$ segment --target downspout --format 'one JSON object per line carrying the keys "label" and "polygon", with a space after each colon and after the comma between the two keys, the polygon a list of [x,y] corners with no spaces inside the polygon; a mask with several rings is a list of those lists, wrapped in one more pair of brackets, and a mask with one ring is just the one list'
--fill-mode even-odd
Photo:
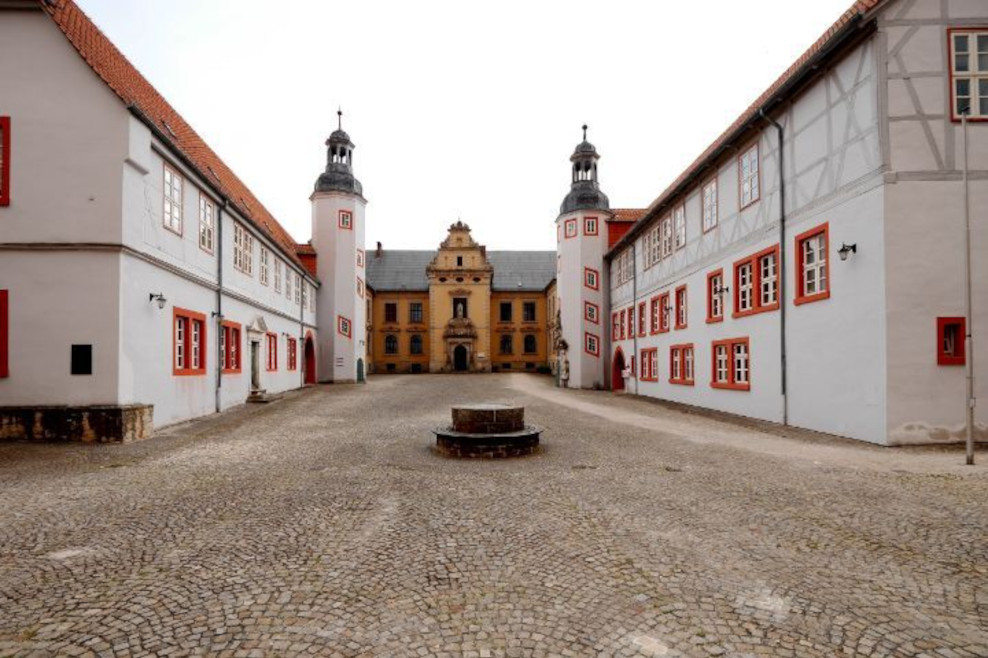
{"label": "downspout", "polygon": [[[300,341],[302,344],[304,353],[305,325],[304,320],[305,304],[301,304],[299,316],[300,330]],[[304,385],[304,368],[299,368],[298,363],[298,342],[296,345],[295,360],[296,368],[298,372],[300,388]],[[306,280],[304,274],[301,280],[302,285],[306,285]],[[305,295],[301,299],[307,299],[309,295]],[[311,300],[308,300],[311,305]],[[314,289],[312,294],[314,295]]]}
{"label": "downspout", "polygon": [[634,379],[635,383],[635,395],[639,395],[639,381],[641,374],[639,371],[640,361],[638,350],[638,329],[641,324],[641,318],[638,317],[639,309],[637,298],[637,282],[636,275],[637,271],[636,254],[636,241],[631,241],[631,247],[633,296],[632,307],[635,313],[635,323],[632,328],[633,330],[633,354],[631,367],[632,371],[635,375]]}
{"label": "downspout", "polygon": [[784,133],[782,125],[767,115],[763,109],[759,109],[759,115],[777,129],[779,149],[779,180],[780,202],[779,237],[779,263],[777,279],[779,288],[780,310],[780,354],[782,409],[782,425],[788,425],[787,372],[786,310],[787,302],[785,284],[787,271],[786,264],[785,222],[786,218],[785,204]]}
{"label": "downspout", "polygon": [[216,255],[217,269],[216,318],[217,322],[216,329],[216,375],[215,398],[215,410],[218,414],[222,409],[221,396],[223,364],[221,360],[223,335],[222,326],[223,314],[222,309],[223,287],[223,234],[222,230],[223,222],[223,211],[227,206],[228,202],[225,198],[222,206],[217,206],[217,214],[215,223],[216,229]]}

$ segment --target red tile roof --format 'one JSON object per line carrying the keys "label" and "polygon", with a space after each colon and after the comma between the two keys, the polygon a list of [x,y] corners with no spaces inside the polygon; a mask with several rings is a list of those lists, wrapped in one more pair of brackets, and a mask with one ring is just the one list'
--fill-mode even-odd
{"label": "red tile roof", "polygon": [[[856,0],[808,49],[719,136],[649,205],[641,219],[647,221],[651,212],[681,192],[680,186],[695,175],[720,149],[730,142],[735,133],[758,115],[760,109],[789,83],[797,78],[804,66],[814,57],[824,51],[826,47],[852,23],[888,0]],[[637,226],[631,235],[637,234]]]}
{"label": "red tile roof", "polygon": [[610,209],[614,216],[610,221],[613,222],[632,222],[636,221],[642,217],[646,211],[646,209],[636,209],[622,208],[620,209]]}
{"label": "red tile roof", "polygon": [[247,187],[176,111],[72,0],[40,3],[66,37],[96,74],[109,86],[127,106],[135,109],[160,131],[159,137],[182,155],[201,177],[213,185],[246,217],[283,249],[288,258],[301,265],[295,251],[296,242]]}

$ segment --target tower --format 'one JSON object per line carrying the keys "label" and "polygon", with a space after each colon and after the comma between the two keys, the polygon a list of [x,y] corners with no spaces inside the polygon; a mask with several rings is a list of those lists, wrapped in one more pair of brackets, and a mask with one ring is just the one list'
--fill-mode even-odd
{"label": "tower", "polygon": [[583,125],[583,142],[577,145],[570,159],[572,166],[571,190],[564,199],[557,220],[557,292],[562,341],[565,341],[566,357],[569,363],[569,386],[573,388],[590,388],[604,385],[606,356],[603,352],[608,310],[604,304],[607,298],[604,286],[604,258],[607,248],[607,221],[611,216],[608,197],[600,190],[597,173],[598,152],[586,138],[587,125]]}
{"label": "tower", "polygon": [[342,127],[342,114],[340,110],[338,129],[327,139],[327,162],[325,170],[318,178],[310,200],[312,204],[312,244],[317,254],[317,273],[321,283],[317,298],[317,320],[320,331],[317,348],[318,377],[319,381],[352,382],[363,378],[366,367],[366,350],[365,259],[364,248],[366,200],[363,196],[361,183],[353,176],[352,159],[354,145]]}

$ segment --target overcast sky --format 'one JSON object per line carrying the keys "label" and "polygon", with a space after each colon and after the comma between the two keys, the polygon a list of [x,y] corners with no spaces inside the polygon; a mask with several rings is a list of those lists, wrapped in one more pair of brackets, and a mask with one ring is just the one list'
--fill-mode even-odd
{"label": "overcast sky", "polygon": [[475,239],[493,249],[555,249],[554,221],[570,183],[568,157],[581,138],[580,124],[589,123],[589,138],[600,152],[600,182],[613,207],[645,207],[850,5],[850,0],[707,0],[703,2],[643,1],[414,1],[127,0],[78,0],[83,9],[241,178],[299,242],[307,241],[311,232],[310,192],[325,163],[325,139],[336,126],[336,108],[344,108],[344,127],[356,145],[354,167],[368,200],[366,244],[381,240],[387,248],[435,249],[449,224],[459,218],[471,225]]}

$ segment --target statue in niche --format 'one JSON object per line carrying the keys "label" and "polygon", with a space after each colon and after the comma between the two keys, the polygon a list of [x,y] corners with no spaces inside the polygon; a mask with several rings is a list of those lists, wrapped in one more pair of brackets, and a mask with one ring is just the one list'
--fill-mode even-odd
{"label": "statue in niche", "polygon": [[460,304],[457,304],[455,314],[457,319],[463,319],[464,315],[464,308],[462,303],[458,303]]}

